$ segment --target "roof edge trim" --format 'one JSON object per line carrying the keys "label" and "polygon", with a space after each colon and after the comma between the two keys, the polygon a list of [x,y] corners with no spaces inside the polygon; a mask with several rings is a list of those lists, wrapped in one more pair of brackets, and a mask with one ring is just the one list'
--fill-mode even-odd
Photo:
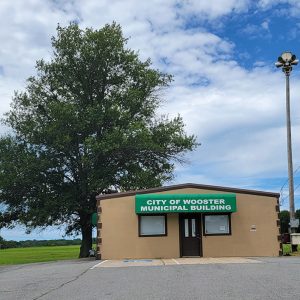
{"label": "roof edge trim", "polygon": [[234,192],[244,194],[260,195],[264,196],[275,197],[279,199],[280,195],[279,193],[261,191],[236,188],[217,186],[199,184],[189,183],[185,183],[187,184],[182,184],[166,186],[146,189],[129,191],[125,192],[110,194],[105,194],[96,196],[97,201],[98,200],[103,200],[115,198],[119,198],[129,196],[133,196],[139,194],[145,194],[161,192],[173,190],[178,189],[190,188],[194,188],[212,190],[228,192]]}

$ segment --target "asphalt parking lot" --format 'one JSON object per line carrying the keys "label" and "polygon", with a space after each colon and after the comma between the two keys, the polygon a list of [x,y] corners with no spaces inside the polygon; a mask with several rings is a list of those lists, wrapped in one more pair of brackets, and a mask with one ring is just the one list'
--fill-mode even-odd
{"label": "asphalt parking lot", "polygon": [[[118,262],[85,260],[67,261],[0,267],[0,300],[17,299],[131,299],[248,299],[300,299],[300,257],[280,257],[278,258],[250,258],[245,260],[241,258],[231,259],[207,259],[206,264],[203,258],[199,263],[178,259],[169,264],[156,262],[152,266],[153,260],[131,260]],[[142,264],[137,267],[133,264]]]}

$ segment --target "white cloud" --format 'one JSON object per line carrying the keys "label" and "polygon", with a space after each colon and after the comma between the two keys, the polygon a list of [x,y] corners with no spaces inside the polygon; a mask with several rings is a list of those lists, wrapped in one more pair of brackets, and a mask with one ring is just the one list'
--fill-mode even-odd
{"label": "white cloud", "polygon": [[253,24],[249,24],[244,28],[241,31],[242,34],[246,34],[250,39],[257,38],[259,38],[270,39],[272,36],[269,29],[269,21],[265,20],[259,25]]}
{"label": "white cloud", "polygon": [[279,5],[285,5],[277,8],[275,13],[278,15],[286,16],[291,17],[291,16],[299,18],[300,8],[300,2],[297,0],[260,0],[257,4],[258,9],[262,9],[266,10]]}
{"label": "white cloud", "polygon": [[262,22],[261,26],[264,30],[269,31],[269,21],[266,20]]}
{"label": "white cloud", "polygon": [[34,0],[24,1],[20,0],[10,1],[4,0],[0,2],[0,13],[2,24],[6,25],[0,27],[0,39],[1,43],[0,54],[0,65],[4,71],[0,81],[0,92],[1,100],[0,113],[7,111],[9,107],[9,103],[13,95],[13,91],[21,89],[26,85],[26,79],[30,76],[34,74],[35,61],[42,58],[49,59],[51,52],[50,48],[51,44],[50,38],[54,33],[58,22],[65,24],[76,18],[76,15],[72,13],[66,13],[52,5],[52,1],[40,1]]}
{"label": "white cloud", "polygon": [[[249,86],[245,83],[239,87],[240,79],[236,77],[236,86],[224,86],[224,90],[219,90],[214,86],[187,94],[183,91],[179,95],[177,88],[174,92],[179,99],[165,109],[176,114],[179,110],[186,121],[188,130],[198,135],[199,141],[203,143],[193,158],[204,165],[209,164],[214,174],[219,169],[231,174],[231,177],[236,179],[240,176],[267,176],[271,177],[281,175],[285,167],[285,117],[284,96],[279,86],[273,90],[269,88],[266,92],[264,88],[265,78],[255,73],[257,77],[249,75],[248,79],[243,77],[242,81],[248,81]],[[299,151],[299,145],[295,144],[294,160],[300,162]],[[294,127],[295,134],[299,131]],[[275,77],[274,87],[277,81]]]}
{"label": "white cloud", "polygon": [[[32,1],[18,1],[12,2],[4,1],[0,3],[1,16],[7,24],[7,29],[0,29],[0,39],[7,41],[1,49],[2,53],[0,63],[3,67],[4,73],[0,86],[0,94],[2,99],[1,112],[6,112],[13,89],[19,89],[24,86],[26,77],[34,73],[33,67],[36,60],[42,57],[49,58],[51,54],[50,45],[50,36],[54,34],[57,23],[66,24],[72,20],[79,19],[83,27],[90,26],[97,28],[114,20],[121,23],[126,36],[131,36],[129,46],[139,51],[142,59],[151,58],[155,66],[174,75],[175,80],[170,89],[163,94],[167,101],[160,110],[173,116],[180,112],[187,124],[188,132],[198,134],[199,141],[203,141],[203,146],[197,151],[212,164],[219,164],[219,155],[226,161],[225,165],[232,169],[230,162],[234,165],[245,164],[245,156],[253,157],[259,141],[268,149],[272,146],[267,143],[267,139],[258,137],[267,135],[268,130],[278,130],[279,124],[284,125],[282,100],[284,96],[282,86],[282,79],[279,74],[275,74],[260,61],[252,71],[244,70],[233,58],[234,47],[233,43],[207,31],[204,26],[191,29],[185,29],[188,17],[199,13],[201,18],[216,18],[232,12],[247,11],[250,1],[188,1],[184,2],[174,1],[105,1],[74,1],[73,4],[48,1]],[[244,174],[259,172],[266,166],[261,162],[258,167],[253,158],[250,167],[240,171]],[[241,141],[246,137],[257,142],[248,144],[246,140],[240,145],[235,145],[236,152],[229,149],[233,141]],[[264,20],[259,29],[268,31],[269,20]],[[259,3],[262,7],[267,5],[267,1]],[[274,157],[277,152],[271,151],[270,157]],[[163,60],[168,60],[167,66]],[[237,152],[244,154],[239,156]]]}
{"label": "white cloud", "polygon": [[182,5],[184,9],[184,13],[188,15],[192,14],[193,15],[201,15],[201,17],[216,18],[232,12],[236,12],[236,13],[248,10],[247,9],[250,4],[250,1],[242,0],[234,0],[212,1],[207,1],[187,0],[185,5]]}

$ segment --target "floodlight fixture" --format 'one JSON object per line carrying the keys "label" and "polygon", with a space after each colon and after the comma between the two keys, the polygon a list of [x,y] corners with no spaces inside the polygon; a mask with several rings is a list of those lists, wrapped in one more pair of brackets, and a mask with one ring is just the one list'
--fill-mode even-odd
{"label": "floodlight fixture", "polygon": [[288,76],[289,76],[291,71],[292,71],[292,65],[297,65],[299,61],[296,57],[296,55],[289,51],[285,51],[278,57],[278,61],[274,64],[277,68],[282,67],[282,71]]}
{"label": "floodlight fixture", "polygon": [[293,56],[291,52],[283,52],[281,55],[281,57],[284,62],[288,62],[291,61]]}
{"label": "floodlight fixture", "polygon": [[291,65],[296,65],[300,62],[299,61],[298,59],[294,59],[291,63]]}

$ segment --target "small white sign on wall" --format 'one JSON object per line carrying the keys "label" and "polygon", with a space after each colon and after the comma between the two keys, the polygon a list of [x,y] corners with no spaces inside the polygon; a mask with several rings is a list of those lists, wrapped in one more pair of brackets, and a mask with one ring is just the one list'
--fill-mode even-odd
{"label": "small white sign on wall", "polygon": [[256,225],[251,225],[250,231],[256,231]]}

